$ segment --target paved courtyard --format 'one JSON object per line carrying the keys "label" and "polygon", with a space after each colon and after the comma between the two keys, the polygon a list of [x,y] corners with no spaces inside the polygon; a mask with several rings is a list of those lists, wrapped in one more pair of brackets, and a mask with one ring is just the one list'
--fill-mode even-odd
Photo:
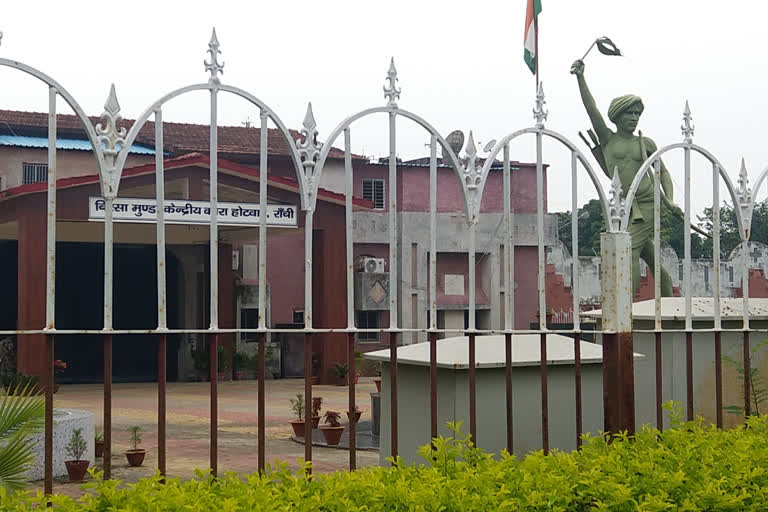
{"label": "paved courtyard", "polygon": [[[152,474],[157,468],[157,386],[153,383],[113,384],[112,411],[112,462],[113,476],[127,482]],[[194,477],[196,468],[205,469],[209,468],[209,383],[168,383],[167,391],[167,476],[185,479]],[[251,473],[257,471],[257,380],[219,382],[218,460],[220,474],[229,471]],[[303,379],[265,380],[266,412],[266,459],[268,463],[278,459],[296,467],[299,458],[304,456],[304,445],[291,441],[289,399],[304,390]],[[86,385],[63,385],[55,396],[54,407],[90,410],[94,412],[96,426],[101,427],[103,420],[103,386],[99,384]],[[316,471],[325,472],[348,469],[349,450],[313,446],[313,464]],[[348,387],[317,385],[313,387],[313,396],[323,396],[323,409],[340,411],[346,425]],[[143,466],[138,468],[129,467],[123,453],[129,446],[127,427],[139,424],[144,431],[142,447],[149,450]],[[364,410],[361,421],[371,421],[370,393],[376,391],[373,378],[361,378],[356,388],[358,405]],[[54,480],[54,493],[79,494],[79,484],[72,484],[65,477]],[[357,467],[378,465],[378,451],[357,451]],[[42,481],[30,483],[31,489],[42,489]],[[97,459],[97,467],[101,468],[101,459]]]}

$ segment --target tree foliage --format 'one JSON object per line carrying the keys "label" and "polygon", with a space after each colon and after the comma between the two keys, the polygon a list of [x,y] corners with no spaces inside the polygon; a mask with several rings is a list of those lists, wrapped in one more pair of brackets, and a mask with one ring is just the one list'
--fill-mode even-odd
{"label": "tree foliage", "polygon": [[[592,199],[578,210],[579,246],[579,255],[584,256],[600,255],[600,234],[605,231],[604,212],[598,199]],[[672,247],[681,259],[684,255],[684,229],[683,214],[681,210],[674,212],[668,208],[662,208],[661,225],[661,239]],[[722,257],[727,257],[741,242],[735,208],[724,202],[720,208],[720,251]],[[768,244],[768,203],[764,202],[756,205],[753,212],[750,240]],[[691,258],[696,259],[712,259],[713,239],[691,232]],[[571,211],[558,213],[558,228],[559,238],[572,254],[571,229]],[[691,218],[696,226],[711,236],[714,234],[713,208],[705,208],[702,216]]]}

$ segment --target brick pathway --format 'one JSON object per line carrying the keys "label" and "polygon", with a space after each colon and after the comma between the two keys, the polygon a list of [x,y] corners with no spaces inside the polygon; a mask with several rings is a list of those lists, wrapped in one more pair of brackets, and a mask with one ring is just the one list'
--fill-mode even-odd
{"label": "brick pathway", "polygon": [[[154,472],[157,467],[157,388],[155,383],[113,384],[112,411],[112,460],[113,476],[127,482],[135,481]],[[194,477],[195,468],[205,469],[209,468],[209,383],[168,383],[167,390],[167,476],[185,479]],[[257,471],[257,380],[219,382],[218,464],[220,474],[230,470],[248,474]],[[304,445],[290,440],[292,430],[290,424],[289,399],[304,389],[303,379],[265,380],[266,412],[266,458],[268,463],[277,459],[296,467],[298,459],[304,457]],[[55,396],[54,407],[91,410],[95,413],[96,426],[101,427],[103,419],[103,385],[89,385],[63,385]],[[316,471],[325,472],[348,469],[349,451],[332,448],[313,447],[313,463]],[[144,429],[142,447],[149,450],[143,466],[139,468],[129,467],[122,452],[129,447],[127,426],[139,425]],[[323,409],[339,410],[346,423],[348,387],[318,385],[313,387],[313,395],[324,397]],[[372,378],[361,378],[357,387],[357,402],[364,412],[361,421],[370,420],[370,393],[376,390]],[[66,477],[54,481],[54,493],[80,494],[79,484],[71,484]],[[379,452],[357,451],[357,467],[379,464]],[[33,490],[42,489],[42,480],[29,485]],[[101,468],[101,459],[97,459],[97,466]]]}

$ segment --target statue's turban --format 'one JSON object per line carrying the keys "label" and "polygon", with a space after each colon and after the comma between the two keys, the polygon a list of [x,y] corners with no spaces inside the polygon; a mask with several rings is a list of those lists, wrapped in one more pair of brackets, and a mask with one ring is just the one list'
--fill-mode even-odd
{"label": "statue's turban", "polygon": [[610,121],[615,123],[619,115],[636,103],[638,102],[641,112],[645,109],[643,103],[639,96],[629,94],[613,99],[608,110],[608,117]]}

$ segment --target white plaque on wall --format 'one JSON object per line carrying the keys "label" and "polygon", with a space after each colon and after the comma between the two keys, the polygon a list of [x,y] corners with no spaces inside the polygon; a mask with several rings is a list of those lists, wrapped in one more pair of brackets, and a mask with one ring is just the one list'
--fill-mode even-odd
{"label": "white plaque on wall", "polygon": [[445,295],[456,295],[461,296],[465,295],[464,280],[464,275],[448,274],[444,274],[444,291]]}

